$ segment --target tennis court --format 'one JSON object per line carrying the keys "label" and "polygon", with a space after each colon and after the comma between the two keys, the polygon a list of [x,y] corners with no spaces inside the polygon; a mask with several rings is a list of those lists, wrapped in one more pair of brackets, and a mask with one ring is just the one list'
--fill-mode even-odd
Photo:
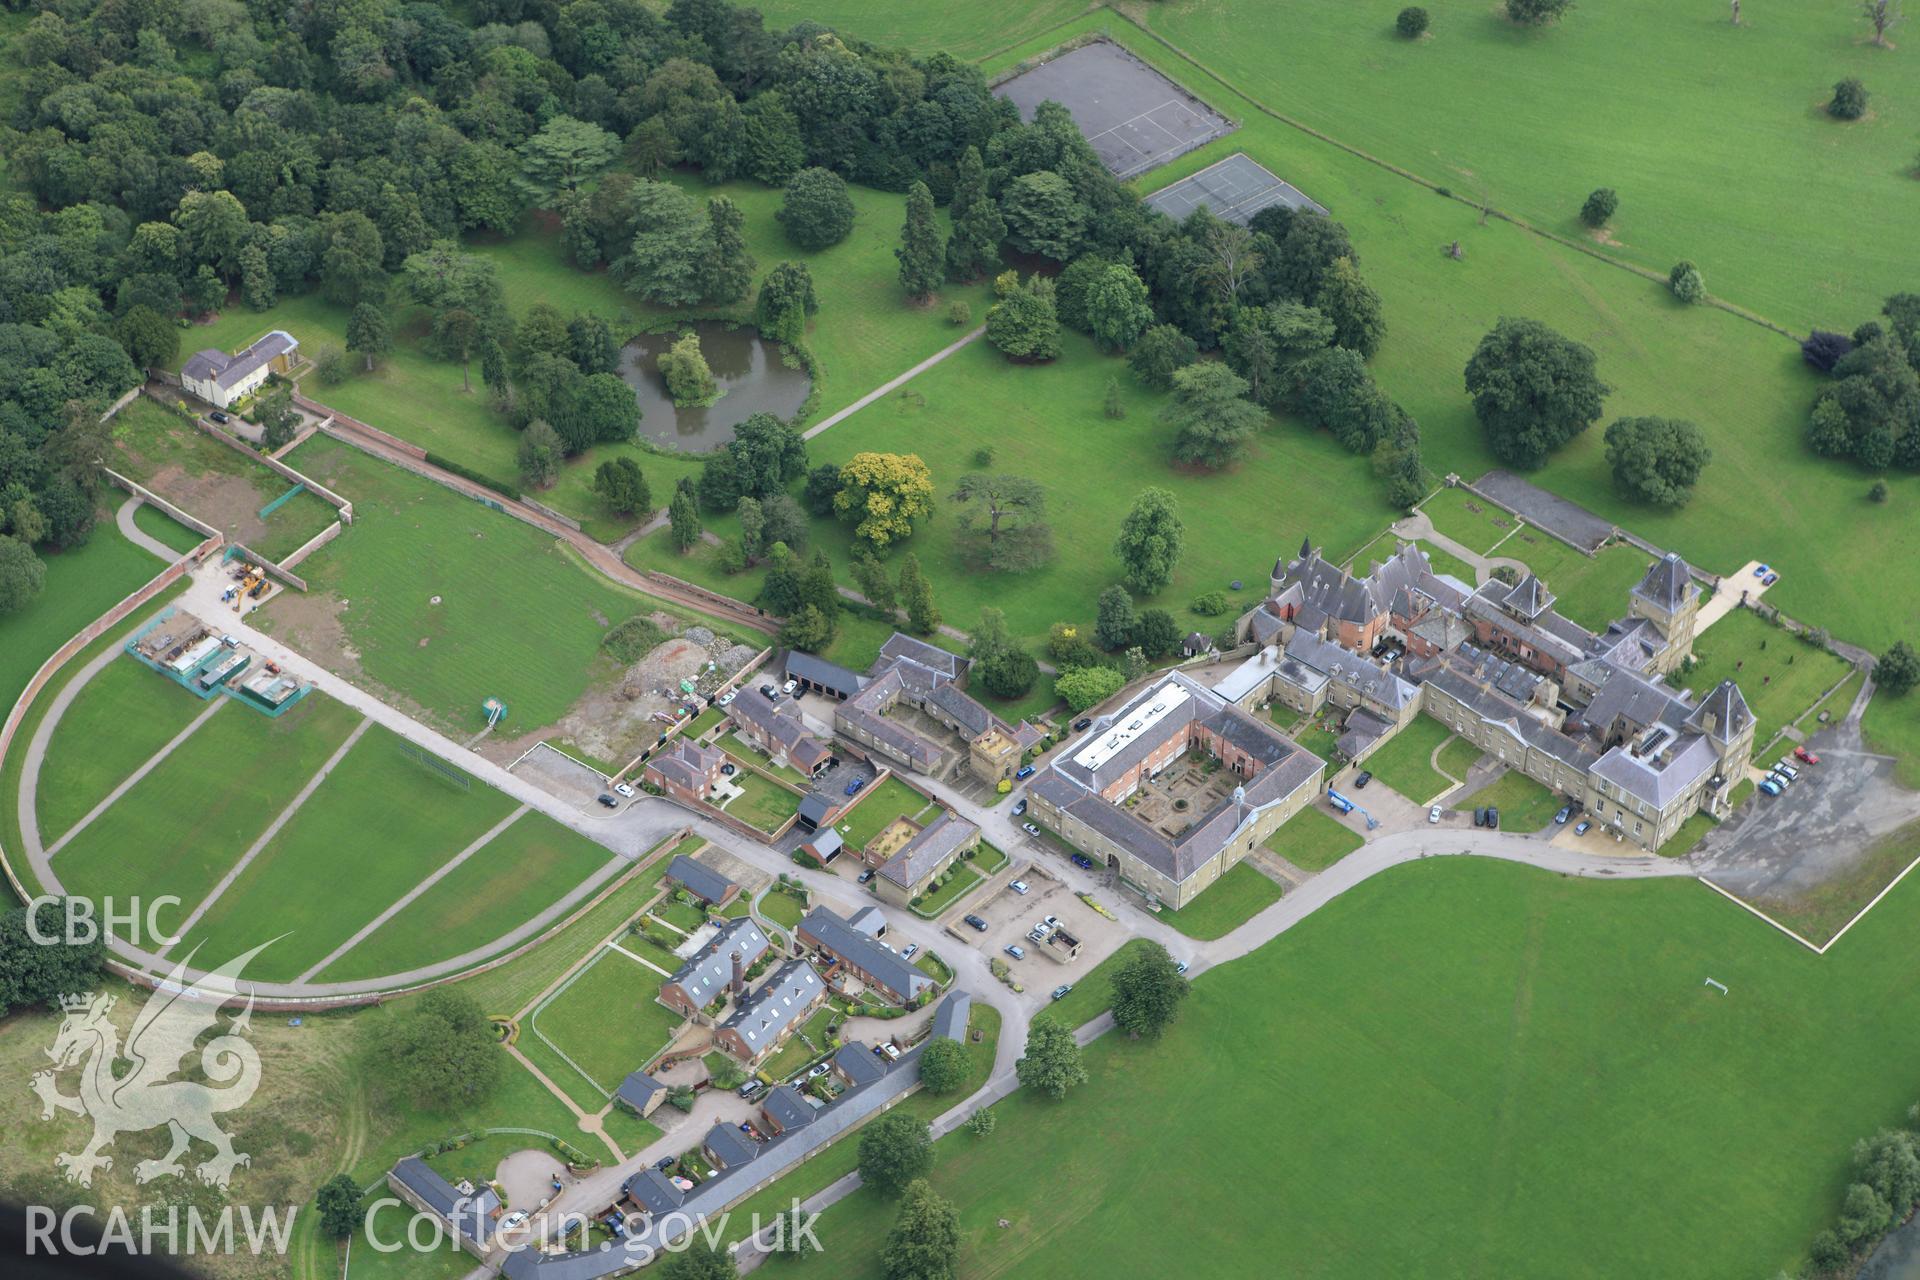
{"label": "tennis court", "polygon": [[1181,221],[1197,207],[1205,206],[1221,218],[1245,226],[1258,211],[1277,204],[1325,215],[1328,210],[1242,153],[1236,153],[1211,166],[1145,198],[1147,205]]}
{"label": "tennis court", "polygon": [[1120,179],[1130,179],[1232,131],[1235,125],[1115,43],[1100,41],[1068,52],[999,86],[996,92],[1018,106],[1023,120],[1031,121],[1039,104],[1052,99],[1067,108],[1104,164]]}

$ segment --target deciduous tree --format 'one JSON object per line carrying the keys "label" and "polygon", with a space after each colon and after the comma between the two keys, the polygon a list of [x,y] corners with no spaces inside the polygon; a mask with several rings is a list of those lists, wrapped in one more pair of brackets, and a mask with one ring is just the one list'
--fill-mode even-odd
{"label": "deciduous tree", "polygon": [[917,1178],[904,1187],[899,1212],[883,1246],[881,1260],[886,1280],[952,1280],[962,1241],[959,1212],[953,1203],[938,1195],[924,1178]]}
{"label": "deciduous tree", "polygon": [[962,505],[956,521],[977,558],[993,569],[1005,572],[1025,572],[1045,564],[1053,555],[1052,530],[1046,519],[1046,492],[1040,484],[1028,478],[999,472],[973,472],[962,476],[950,498]]}
{"label": "deciduous tree", "polygon": [[1606,456],[1617,487],[1626,495],[1646,502],[1672,507],[1685,505],[1700,473],[1713,456],[1702,431],[1689,421],[1656,417],[1632,417],[1616,420],[1605,432]]}
{"label": "deciduous tree", "polygon": [[931,1134],[926,1122],[895,1110],[871,1121],[861,1132],[858,1148],[858,1166],[863,1184],[886,1196],[899,1196],[914,1179],[921,1178],[931,1169],[934,1157]]}
{"label": "deciduous tree", "polygon": [[1145,942],[1127,958],[1113,976],[1113,1013],[1116,1024],[1132,1038],[1156,1038],[1177,1018],[1180,1004],[1189,992],[1189,984],[1163,946],[1154,942]]}
{"label": "deciduous tree", "polygon": [[843,178],[827,169],[812,167],[798,171],[788,183],[776,217],[793,243],[806,251],[819,251],[840,243],[851,231],[855,212]]}
{"label": "deciduous tree", "polygon": [[469,996],[457,990],[438,987],[422,995],[416,1008],[379,1026],[373,1034],[385,1085],[415,1107],[433,1112],[482,1102],[497,1085],[504,1060],[493,1028],[480,1006]]}
{"label": "deciduous tree", "polygon": [[841,487],[834,499],[834,508],[843,520],[853,521],[855,536],[877,550],[912,536],[915,521],[932,515],[934,490],[930,470],[917,454],[894,454],[865,451],[855,454],[840,470]]}
{"label": "deciduous tree", "polygon": [[1536,321],[1506,317],[1483,339],[1465,369],[1465,383],[1493,453],[1504,462],[1529,469],[1542,465],[1554,450],[1588,428],[1600,415],[1608,388],[1597,376],[1593,351]]}
{"label": "deciduous tree", "polygon": [[589,178],[608,166],[619,152],[619,138],[596,125],[567,115],[556,115],[519,146],[522,188],[531,199],[548,205],[561,195],[571,193]]}
{"label": "deciduous tree", "polygon": [[1123,582],[1139,595],[1153,595],[1169,584],[1183,550],[1184,526],[1179,516],[1177,498],[1168,490],[1155,486],[1141,491],[1123,521],[1113,550],[1123,566]]}
{"label": "deciduous tree", "polygon": [[1021,1084],[1057,1100],[1064,1097],[1069,1090],[1087,1082],[1088,1075],[1082,1060],[1082,1052],[1071,1029],[1049,1016],[1041,1014],[1030,1025],[1025,1054],[1016,1063],[1016,1074]]}
{"label": "deciduous tree", "polygon": [[1879,657],[1873,670],[1873,676],[1876,686],[1896,696],[1905,694],[1920,683],[1920,654],[1905,640],[1896,643]]}
{"label": "deciduous tree", "polygon": [[968,1057],[965,1047],[956,1040],[941,1037],[933,1040],[922,1049],[920,1057],[920,1082],[925,1091],[938,1095],[950,1093],[964,1083],[968,1072]]}
{"label": "deciduous tree", "polygon": [[1266,418],[1263,410],[1245,397],[1250,385],[1222,363],[1210,361],[1190,365],[1173,375],[1174,397],[1161,409],[1160,420],[1175,430],[1174,456],[1181,461],[1217,469],[1238,460]]}

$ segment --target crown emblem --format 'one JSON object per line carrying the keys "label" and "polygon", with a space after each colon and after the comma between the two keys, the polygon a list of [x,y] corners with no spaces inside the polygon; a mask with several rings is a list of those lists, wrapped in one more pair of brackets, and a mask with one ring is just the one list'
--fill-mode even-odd
{"label": "crown emblem", "polygon": [[60,996],[60,1003],[63,1010],[72,1013],[85,1012],[90,1008],[93,998],[93,993],[68,993]]}

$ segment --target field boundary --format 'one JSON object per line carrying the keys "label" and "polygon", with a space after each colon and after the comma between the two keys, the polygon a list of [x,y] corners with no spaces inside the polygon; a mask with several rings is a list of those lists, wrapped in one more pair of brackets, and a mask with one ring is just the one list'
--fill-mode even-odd
{"label": "field boundary", "polygon": [[1816,944],[1762,910],[1703,876],[1696,877],[1700,882],[1742,908],[1819,956],[1824,956],[1830,950],[1916,868],[1920,866],[1920,854],[1912,860],[1851,917],[1823,944]]}
{"label": "field boundary", "polygon": [[[1425,189],[1553,243],[1665,287],[1668,277],[1657,271],[1632,264],[1495,207],[1470,200],[1414,172],[1316,128],[1273,107],[1243,89],[1174,42],[1110,2],[1105,7],[1144,36],[1240,97],[1263,115]],[[1797,343],[1800,338],[1782,325],[1737,304],[1709,294],[1700,301]]]}

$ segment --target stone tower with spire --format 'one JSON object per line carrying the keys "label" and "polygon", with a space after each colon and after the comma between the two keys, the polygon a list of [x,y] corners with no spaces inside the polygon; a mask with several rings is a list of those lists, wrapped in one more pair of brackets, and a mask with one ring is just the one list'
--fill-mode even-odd
{"label": "stone tower with spire", "polygon": [[1653,670],[1663,674],[1676,669],[1691,652],[1701,594],[1693,582],[1690,566],[1676,553],[1670,552],[1651,565],[1643,578],[1630,592],[1630,616],[1647,620],[1658,630],[1666,643],[1664,650],[1653,660]]}

